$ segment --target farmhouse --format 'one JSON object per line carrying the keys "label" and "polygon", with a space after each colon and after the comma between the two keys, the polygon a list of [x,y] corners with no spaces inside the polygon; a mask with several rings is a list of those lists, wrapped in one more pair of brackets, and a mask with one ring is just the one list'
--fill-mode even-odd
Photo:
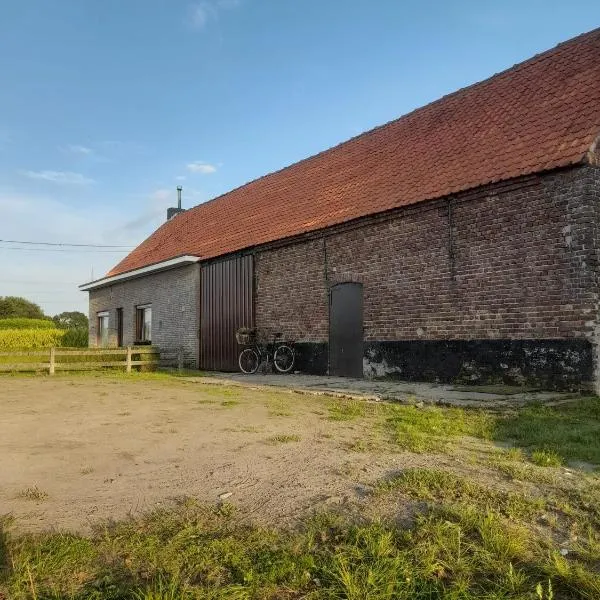
{"label": "farmhouse", "polygon": [[251,182],[190,210],[170,209],[168,220],[103,278],[80,286],[89,292],[90,344],[127,344],[150,342],[165,351],[183,347],[188,365],[211,370],[237,370],[236,329],[244,325],[281,333],[297,342],[299,371],[354,376],[390,375],[411,380],[535,383],[553,387],[600,387],[599,347],[600,151],[600,33],[599,29],[575,38],[477,84],[470,86],[312,157]]}

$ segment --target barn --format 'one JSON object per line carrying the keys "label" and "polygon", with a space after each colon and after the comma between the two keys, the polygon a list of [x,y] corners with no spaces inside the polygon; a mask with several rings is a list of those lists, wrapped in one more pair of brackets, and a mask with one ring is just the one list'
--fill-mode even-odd
{"label": "barn", "polygon": [[245,326],[280,332],[297,342],[299,371],[348,376],[388,376],[409,380],[524,383],[563,388],[600,387],[600,370],[597,357],[600,340],[599,301],[600,195],[600,32],[597,28],[489,78],[329,149],[188,210],[169,209],[169,219],[104,277],[79,287],[89,293],[90,345],[154,344],[165,351],[183,347],[187,365],[209,370],[237,370],[236,329]]}

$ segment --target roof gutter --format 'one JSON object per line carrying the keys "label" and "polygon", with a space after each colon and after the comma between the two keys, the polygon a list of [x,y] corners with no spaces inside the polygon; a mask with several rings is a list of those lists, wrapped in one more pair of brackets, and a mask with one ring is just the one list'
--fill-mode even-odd
{"label": "roof gutter", "polygon": [[107,277],[80,285],[79,287],[80,291],[90,291],[118,283],[148,275],[167,270],[200,262],[201,258],[197,256],[189,255],[184,255],[137,269],[112,276]]}

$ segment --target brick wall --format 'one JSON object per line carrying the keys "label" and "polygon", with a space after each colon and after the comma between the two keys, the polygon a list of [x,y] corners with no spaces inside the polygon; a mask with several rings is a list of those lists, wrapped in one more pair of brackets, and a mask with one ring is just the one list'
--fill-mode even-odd
{"label": "brick wall", "polygon": [[97,312],[109,311],[109,334],[111,346],[117,344],[116,320],[116,308],[123,308],[123,345],[132,345],[135,341],[135,314],[136,306],[144,304],[152,304],[152,343],[163,351],[176,351],[179,347],[183,347],[186,366],[196,366],[198,353],[200,266],[195,264],[158,273],[116,284],[90,292],[89,312],[90,324],[90,346],[96,345]]}
{"label": "brick wall", "polygon": [[581,167],[500,184],[452,198],[408,207],[385,219],[375,218],[361,226],[331,229],[327,236],[257,253],[256,268],[257,293],[256,318],[257,327],[279,329],[299,340],[326,343],[328,335],[328,285],[343,281],[358,281],[364,284],[364,311],[365,341],[422,340],[512,340],[593,338],[596,332],[598,255],[595,224],[598,220],[598,168]]}

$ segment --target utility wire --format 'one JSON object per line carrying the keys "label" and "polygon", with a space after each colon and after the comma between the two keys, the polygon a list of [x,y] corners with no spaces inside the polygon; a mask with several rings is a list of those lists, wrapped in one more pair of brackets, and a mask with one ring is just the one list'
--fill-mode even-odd
{"label": "utility wire", "polygon": [[104,248],[112,248],[127,249],[131,250],[134,247],[128,246],[111,245],[91,244],[60,243],[46,242],[34,242],[30,241],[10,240],[4,240],[0,239],[0,243],[12,243],[32,245],[56,246],[73,247],[81,247]]}
{"label": "utility wire", "polygon": [[39,248],[28,248],[16,247],[0,246],[0,250],[10,250],[40,252],[59,252],[76,253],[80,254],[85,253],[123,253],[129,251],[124,249],[120,250],[89,250],[67,249]]}

